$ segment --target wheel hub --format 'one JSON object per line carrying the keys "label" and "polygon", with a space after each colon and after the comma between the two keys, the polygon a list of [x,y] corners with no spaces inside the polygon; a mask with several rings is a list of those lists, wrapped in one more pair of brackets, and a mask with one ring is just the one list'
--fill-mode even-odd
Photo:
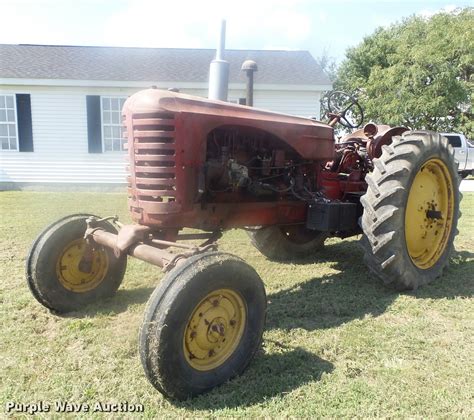
{"label": "wheel hub", "polygon": [[453,183],[447,167],[440,159],[431,159],[424,163],[416,175],[411,186],[408,198],[405,215],[405,235],[408,253],[413,263],[420,269],[427,269],[435,265],[447,246],[453,220],[454,206]]}
{"label": "wheel hub", "polygon": [[208,294],[195,308],[186,327],[183,343],[183,347],[186,360],[195,370],[206,371],[218,367],[228,359],[237,347],[244,331],[246,318],[246,310],[242,299],[239,294],[229,289],[219,289]]}
{"label": "wheel hub", "polygon": [[108,270],[109,264],[108,257],[106,251],[102,249],[92,249],[83,238],[72,241],[66,246],[57,261],[56,268],[58,279],[62,286],[68,290],[78,293],[83,293],[95,289],[103,280]]}

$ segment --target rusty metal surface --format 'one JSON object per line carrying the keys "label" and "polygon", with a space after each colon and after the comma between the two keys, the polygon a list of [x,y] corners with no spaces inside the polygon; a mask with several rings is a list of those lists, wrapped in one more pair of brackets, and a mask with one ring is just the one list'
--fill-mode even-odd
{"label": "rusty metal surface", "polygon": [[[128,244],[126,251],[129,255],[141,260],[163,268],[166,272],[179,263],[194,255],[217,249],[217,245],[213,243],[200,246],[193,246],[174,243],[170,243],[169,245],[180,248],[184,248],[188,251],[177,253],[172,253],[148,244],[153,242],[143,243],[136,236],[134,242],[130,243],[131,239],[126,240]],[[88,243],[95,243],[112,249],[117,250],[117,244],[120,239],[120,230],[118,235],[106,231],[102,228],[98,227],[93,227],[93,220],[87,224],[89,226],[85,233],[85,237]],[[133,236],[129,233],[134,231],[137,225],[124,225],[123,230],[125,229],[124,237],[130,238]]]}
{"label": "rusty metal surface", "polygon": [[130,246],[140,241],[144,241],[146,237],[151,231],[150,227],[145,226],[141,225],[125,225],[120,229],[115,245],[114,250],[117,256],[124,252],[126,252]]}
{"label": "rusty metal surface", "polygon": [[370,158],[379,158],[382,153],[382,146],[387,145],[392,142],[392,137],[396,135],[400,135],[406,131],[408,131],[408,128],[399,126],[395,127],[385,126],[386,127],[383,131],[379,131],[372,141],[368,150]]}
{"label": "rusty metal surface", "polygon": [[342,143],[350,141],[354,139],[360,139],[367,143],[368,156],[372,159],[380,157],[382,152],[382,146],[390,143],[393,135],[401,135],[403,132],[408,131],[408,128],[399,126],[393,127],[381,124],[380,125],[370,124],[376,127],[376,133],[372,136],[370,132],[365,132],[366,126],[342,137],[340,141]]}
{"label": "rusty metal surface", "polygon": [[123,111],[128,139],[129,172],[128,183],[129,206],[134,220],[141,224],[163,228],[193,227],[207,230],[252,225],[301,222],[306,218],[306,204],[299,202],[255,202],[235,204],[225,203],[209,204],[205,209],[195,200],[199,190],[199,180],[206,158],[206,147],[207,135],[215,128],[228,125],[250,127],[270,133],[281,139],[305,159],[328,160],[334,157],[333,129],[327,125],[309,119],[280,114],[172,92],[150,89],[135,94],[126,101]]}
{"label": "rusty metal surface", "polygon": [[206,241],[213,237],[221,235],[221,233],[219,232],[213,232],[211,233],[188,233],[180,234],[177,236],[177,240],[206,240]]}

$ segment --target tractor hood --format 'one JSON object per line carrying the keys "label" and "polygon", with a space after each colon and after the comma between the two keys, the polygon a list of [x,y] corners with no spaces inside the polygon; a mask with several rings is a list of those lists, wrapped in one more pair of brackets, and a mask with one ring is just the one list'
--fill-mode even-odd
{"label": "tractor hood", "polygon": [[239,127],[257,130],[274,135],[286,143],[305,159],[320,160],[328,160],[334,157],[334,137],[333,128],[326,124],[307,118],[288,115],[230,103],[218,100],[212,100],[180,93],[155,89],[148,89],[132,95],[125,103],[122,111],[125,119],[135,120],[145,118],[159,118],[172,119],[176,132],[176,137],[189,149],[191,143],[201,143],[205,149],[205,143],[208,133],[219,127]]}
{"label": "tractor hood", "polygon": [[322,137],[333,138],[333,129],[328,125],[314,120],[310,118],[300,117],[263,110],[256,108],[217,100],[213,100],[175,92],[156,89],[148,89],[136,93],[127,99],[123,108],[123,113],[125,114],[130,111],[134,113],[151,113],[156,112],[185,113],[202,114],[208,116],[241,118],[247,120],[262,121],[298,125],[302,125],[320,128],[327,135]]}

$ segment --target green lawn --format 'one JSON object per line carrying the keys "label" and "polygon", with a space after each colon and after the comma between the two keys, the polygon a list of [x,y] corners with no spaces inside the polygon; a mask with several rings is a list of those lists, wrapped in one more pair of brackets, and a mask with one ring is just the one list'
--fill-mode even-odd
{"label": "green lawn", "polygon": [[268,262],[252,247],[242,231],[229,231],[221,241],[221,249],[237,254],[254,266],[266,284],[269,304],[263,348],[244,375],[200,397],[181,403],[168,402],[146,381],[137,353],[137,338],[146,300],[163,275],[159,268],[131,259],[125,280],[115,297],[64,317],[52,315],[31,296],[24,278],[25,257],[32,241],[45,225],[68,213],[89,212],[103,216],[117,214],[124,220],[128,220],[125,194],[0,192],[0,380],[2,406],[7,402],[68,401],[77,403],[116,402],[143,403],[146,417],[165,416],[246,416],[403,417],[474,417],[474,311],[473,300],[474,282],[474,194],[464,194],[456,253],[444,277],[417,292],[398,294],[384,288],[365,268],[356,240],[330,240],[324,252],[304,264],[281,264]]}

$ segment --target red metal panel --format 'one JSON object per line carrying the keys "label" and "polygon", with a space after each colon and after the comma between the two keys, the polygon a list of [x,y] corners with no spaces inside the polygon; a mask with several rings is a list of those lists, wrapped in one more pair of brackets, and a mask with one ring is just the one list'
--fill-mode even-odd
{"label": "red metal panel", "polygon": [[149,130],[143,131],[145,130],[134,130],[133,134],[135,139],[142,138],[161,138],[159,137],[173,138],[175,135],[175,133],[171,131]]}
{"label": "red metal panel", "polygon": [[305,221],[307,204],[299,201],[252,203],[209,203],[204,207],[197,202],[199,177],[205,163],[207,134],[216,128],[226,126],[251,127],[274,135],[286,143],[305,159],[325,161],[334,158],[333,128],[310,119],[275,113],[219,101],[214,101],[166,91],[151,89],[135,94],[126,101],[124,108],[125,124],[128,135],[129,169],[129,204],[133,219],[140,223],[162,228],[172,228],[191,227],[209,230],[244,226],[300,223]]}

